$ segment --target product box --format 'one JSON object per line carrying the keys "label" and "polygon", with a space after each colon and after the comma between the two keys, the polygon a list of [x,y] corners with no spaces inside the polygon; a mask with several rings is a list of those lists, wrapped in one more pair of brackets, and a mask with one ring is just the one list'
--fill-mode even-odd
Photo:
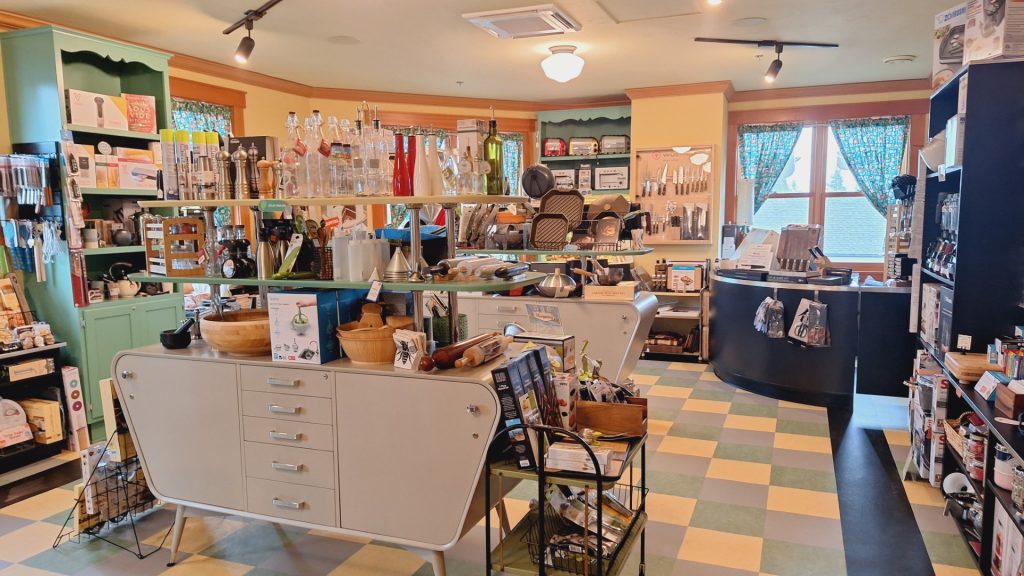
{"label": "product box", "polygon": [[594,284],[585,284],[583,288],[583,296],[585,300],[602,301],[633,301],[637,292],[639,291],[639,284],[634,281],[623,281],[614,286],[605,286]]}
{"label": "product box", "polygon": [[118,397],[116,389],[113,384],[113,379],[101,379],[99,384],[106,436],[109,440],[108,453],[110,460],[120,462],[133,457],[137,454],[132,437],[127,431],[128,427]]}
{"label": "product box", "polygon": [[120,188],[121,186],[120,176],[119,159],[114,155],[106,155],[107,175],[107,182],[108,188]]}
{"label": "product box", "polygon": [[595,174],[594,190],[621,190],[629,188],[629,166],[622,166],[620,167],[596,167]]}
{"label": "product box", "polygon": [[95,162],[95,188],[110,188],[109,177],[109,166],[108,155],[96,154],[94,158]]}
{"label": "product box", "polygon": [[953,302],[954,294],[952,288],[943,285],[940,289],[940,294],[938,324],[938,352],[941,360],[950,350],[955,343],[952,332],[952,320]]}
{"label": "product box", "polygon": [[968,0],[967,5],[964,41],[964,63],[995,58],[1015,58],[1024,56],[1024,0]]}
{"label": "product box", "polygon": [[5,448],[17,444],[33,440],[33,435],[24,410],[18,403],[8,399],[0,399],[0,448]]}
{"label": "product box", "polygon": [[121,96],[125,101],[128,130],[136,132],[155,134],[157,133],[157,114],[155,97],[146,95],[122,93]]}
{"label": "product box", "polygon": [[[95,149],[93,145],[73,144],[68,147],[67,154],[74,157],[73,161],[77,169],[77,173],[72,176],[81,188],[92,188],[96,187],[95,160]],[[67,162],[71,163],[73,160],[69,157]]]}
{"label": "product box", "polygon": [[668,287],[670,291],[679,292],[699,292],[703,287],[703,264],[680,262],[670,262],[668,264]]}
{"label": "product box", "polygon": [[959,114],[948,119],[946,123],[945,158],[944,166],[948,167],[962,165],[963,157],[965,126],[966,117]]}
{"label": "product box", "polygon": [[576,187],[575,181],[576,173],[574,169],[558,169],[554,170],[551,170],[555,183],[555,188],[561,190],[570,190]]}
{"label": "product box", "polygon": [[54,372],[54,363],[52,358],[37,358],[39,359],[28,360],[13,364],[9,364],[4,367],[8,377],[9,381],[13,382],[35,377],[46,375]]}
{"label": "product box", "polygon": [[[246,137],[231,137],[228,144],[228,150],[232,152],[241,146],[248,152],[251,145],[255,144],[259,158],[257,159],[265,159],[269,161],[276,161],[278,158],[278,138],[273,136],[250,136]],[[251,157],[248,161],[252,161]]]}
{"label": "product box", "polygon": [[61,411],[59,402],[53,400],[39,399],[24,399],[17,401],[24,410],[30,427],[36,442],[42,444],[51,444],[63,440],[64,435],[61,423]]}
{"label": "product box", "polygon": [[465,119],[457,120],[457,144],[460,156],[468,147],[477,158],[483,158],[484,154],[483,145],[488,133],[487,123],[483,120]]}
{"label": "product box", "polygon": [[592,179],[592,167],[588,164],[582,164],[577,171],[577,189],[584,194],[591,192],[593,188]]}
{"label": "product box", "polygon": [[551,348],[558,358],[549,357],[555,373],[575,373],[577,361],[576,354],[575,339],[574,335],[556,335],[527,332],[513,336],[513,343],[530,343]]}
{"label": "product box", "polygon": [[339,291],[296,290],[283,292],[271,292],[268,297],[269,318],[273,361],[310,364],[322,364],[341,357],[340,347],[336,334],[338,323]]}
{"label": "product box", "polygon": [[963,64],[965,28],[967,7],[964,2],[936,15],[933,39],[932,88],[937,88],[945,83],[959,71]]}
{"label": "product box", "polygon": [[558,400],[559,410],[562,420],[562,427],[571,430],[575,430],[576,422],[576,403],[579,397],[579,381],[577,375],[571,372],[555,373],[553,381]]}
{"label": "product box", "polygon": [[969,80],[969,74],[963,74],[958,81],[958,100],[957,113],[958,115],[965,116],[967,112],[967,104]]}
{"label": "product box", "polygon": [[119,187],[138,189],[157,190],[158,169],[153,163],[142,162],[119,158],[117,166],[118,172],[118,181]]}
{"label": "product box", "polygon": [[127,107],[125,100],[119,96],[112,96],[72,89],[67,89],[67,99],[69,123],[77,125],[118,130],[128,130]]}
{"label": "product box", "polygon": [[154,163],[154,159],[153,152],[148,149],[142,149],[122,147],[115,147],[113,150],[114,154],[118,159],[146,163]]}

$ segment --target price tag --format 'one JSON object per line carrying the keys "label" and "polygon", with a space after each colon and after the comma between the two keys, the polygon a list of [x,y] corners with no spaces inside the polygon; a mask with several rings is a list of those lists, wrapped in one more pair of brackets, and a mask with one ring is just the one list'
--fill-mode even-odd
{"label": "price tag", "polygon": [[972,336],[968,335],[958,334],[957,339],[957,350],[970,350],[972,343]]}
{"label": "price tag", "polygon": [[380,281],[373,281],[370,288],[367,297],[368,302],[377,302],[381,291],[384,284]]}
{"label": "price tag", "polygon": [[268,200],[261,200],[258,205],[258,207],[261,212],[280,212],[285,210],[286,205],[284,200],[278,199],[272,199]]}

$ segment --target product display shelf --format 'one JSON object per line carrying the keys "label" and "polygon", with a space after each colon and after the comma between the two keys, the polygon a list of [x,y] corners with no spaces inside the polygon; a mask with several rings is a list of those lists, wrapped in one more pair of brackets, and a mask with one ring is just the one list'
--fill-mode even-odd
{"label": "product display shelf", "polygon": [[[630,448],[625,457],[619,474],[602,476],[601,481],[606,490],[624,479],[629,480],[636,459],[645,449],[648,435],[632,442]],[[596,488],[596,477],[590,474],[561,471],[546,471],[544,476],[556,484],[584,488]],[[538,476],[537,472],[533,470],[521,470],[514,462],[508,461],[496,462],[490,466],[492,475],[519,480],[536,480]]]}
{"label": "product display shelf", "polygon": [[[187,276],[170,277],[149,275],[138,273],[128,276],[133,280],[140,282],[159,282],[209,284],[227,284],[241,286],[259,286],[289,288],[337,289],[342,288],[370,289],[372,282],[358,282],[306,279],[263,280],[255,278],[230,279],[221,277]],[[543,273],[528,272],[510,280],[481,280],[458,282],[384,282],[381,290],[393,292],[415,292],[430,291],[453,292],[500,292],[528,286],[538,283],[547,275]]]}
{"label": "product display shelf", "polygon": [[543,156],[539,159],[543,162],[565,162],[588,161],[596,161],[604,159],[617,159],[630,158],[630,153],[620,153],[618,154],[579,155],[573,156]]}
{"label": "product display shelf", "polygon": [[160,198],[161,192],[157,190],[122,188],[80,188],[80,192],[85,196],[122,196],[139,197]]}
{"label": "product display shelf", "polygon": [[67,346],[67,342],[56,342],[56,343],[39,347],[14,351],[0,354],[0,363],[11,358],[35,354],[41,352],[63,348]]}
{"label": "product display shelf", "polygon": [[128,246],[111,246],[95,248],[87,248],[83,249],[83,253],[87,256],[98,255],[105,255],[131,253],[145,252],[145,247],[140,245],[130,245]]}
{"label": "product display shelf", "polygon": [[954,285],[954,281],[948,278],[946,278],[930,270],[925,268],[921,268],[921,272],[925,275],[934,280],[946,285],[946,286],[953,287]]}
{"label": "product display shelf", "polygon": [[703,293],[699,291],[695,291],[693,292],[652,292],[655,296],[672,297],[700,297]]}
{"label": "product display shelf", "polygon": [[980,541],[971,534],[967,532],[964,521],[951,517],[970,554],[972,560],[980,569],[981,563],[981,557],[978,551],[975,549],[974,544],[979,545],[983,551],[984,549],[984,542]]}
{"label": "product display shelf", "polygon": [[[539,567],[531,561],[527,542],[528,534],[537,519],[537,512],[530,512],[517,524],[503,542],[503,556],[499,557],[497,552],[492,553],[499,561],[491,562],[501,569],[502,573],[525,576],[537,576]],[[647,512],[639,512],[628,534],[620,545],[618,553],[613,561],[604,572],[604,576],[615,576],[622,574],[630,555],[629,553],[645,529],[648,518]],[[554,569],[549,567],[545,573],[549,576],[571,576],[575,573]]]}
{"label": "product display shelf", "polygon": [[942,172],[938,171],[930,172],[927,174],[927,178],[941,180],[941,176],[944,174],[947,179],[952,177],[959,176],[962,166],[947,166]]}
{"label": "product display shelf", "polygon": [[980,417],[996,440],[1008,448],[1015,458],[1020,459],[1024,452],[1024,433],[1016,425],[997,422],[996,417],[1008,417],[998,411],[994,405],[983,398],[971,387],[967,387],[958,382],[947,370],[946,375],[954,388],[969,407]]}
{"label": "product display shelf", "polygon": [[459,254],[473,255],[478,254],[483,255],[494,254],[498,253],[502,254],[522,256],[576,256],[589,257],[612,256],[634,256],[645,255],[653,252],[652,247],[634,250],[606,251],[584,250],[544,250],[522,249],[505,250],[495,249],[456,249]]}
{"label": "product display shelf", "polygon": [[[984,498],[985,493],[983,484],[972,478],[961,456],[946,443],[945,446],[945,453],[956,466],[958,471],[965,475],[977,494]],[[948,471],[944,471],[944,474],[948,474]]]}
{"label": "product display shelf", "polygon": [[76,133],[91,134],[102,136],[125,138],[130,138],[149,141],[159,141],[160,138],[158,134],[111,129],[97,127],[68,124],[66,129]]}
{"label": "product display shelf", "polygon": [[[0,355],[0,364],[14,364],[29,360],[53,359],[53,371],[11,382],[6,374],[0,380],[0,397],[17,401],[24,398],[38,398],[54,400],[64,406],[66,399],[62,382],[62,367],[61,354],[67,342],[57,342],[51,345],[11,352]],[[64,455],[65,441],[59,441],[48,444],[40,444],[31,440],[0,449],[0,486],[58,466],[71,460]],[[61,409],[61,428],[66,431],[69,416]]]}
{"label": "product display shelf", "polygon": [[144,200],[139,202],[140,206],[146,208],[174,208],[197,207],[215,208],[220,207],[257,207],[266,211],[278,211],[284,206],[345,206],[368,205],[400,205],[413,206],[436,205],[481,204],[525,204],[530,202],[530,198],[525,196],[473,195],[452,195],[446,196],[403,197],[389,196],[368,197],[350,196],[324,197],[300,197],[280,199],[182,200]]}
{"label": "product display shelf", "polygon": [[183,306],[183,295],[179,293],[166,293],[149,296],[144,296],[138,295],[128,298],[121,298],[107,299],[100,302],[96,302],[90,303],[87,309],[91,311],[97,311],[107,309],[113,309],[127,305],[149,303],[147,304],[168,303]]}
{"label": "product display shelf", "polygon": [[1024,516],[1017,514],[1012,499],[1012,495],[1010,490],[1003,489],[990,480],[986,480],[985,485],[988,491],[992,493],[995,497],[996,502],[1004,508],[1016,525],[1018,530],[1024,531]]}

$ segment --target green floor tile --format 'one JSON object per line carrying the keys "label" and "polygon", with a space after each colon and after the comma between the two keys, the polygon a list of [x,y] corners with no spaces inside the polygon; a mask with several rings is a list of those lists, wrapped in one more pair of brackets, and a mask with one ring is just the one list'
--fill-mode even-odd
{"label": "green floor tile", "polygon": [[672,436],[708,440],[718,440],[721,433],[721,428],[713,426],[708,426],[676,421],[669,430],[668,435]]}
{"label": "green floor tile", "polygon": [[727,443],[719,442],[714,453],[714,457],[727,459],[761,463],[771,463],[774,449],[770,446],[759,446],[744,444]]}
{"label": "green floor tile", "polygon": [[695,374],[692,376],[666,375],[661,376],[657,381],[657,385],[677,387],[682,387],[693,388],[698,381],[699,374]]}
{"label": "green floor tile", "polygon": [[74,521],[73,516],[69,522],[68,520],[71,509],[57,513],[41,521],[60,526],[64,526],[66,520],[69,527],[74,527]]}
{"label": "green floor tile", "polygon": [[638,366],[633,369],[632,374],[643,375],[660,375],[665,372],[665,367],[656,367]]}
{"label": "green floor tile", "polygon": [[259,567],[257,567],[245,573],[245,576],[290,576],[286,573],[264,569]]}
{"label": "green floor tile", "polygon": [[729,414],[748,416],[765,417],[776,418],[778,411],[777,406],[754,404],[734,403],[730,406]]}
{"label": "green floor tile", "polygon": [[306,537],[305,533],[284,525],[256,524],[241,529],[219,540],[199,553],[204,556],[254,566],[260,564],[276,553],[280,552],[281,548],[288,545],[298,539]]}
{"label": "green floor tile", "polygon": [[[468,562],[457,558],[446,558],[445,563],[446,572],[447,576],[478,576],[485,573],[484,566],[484,556],[482,550],[479,563]],[[432,566],[428,563],[424,563],[412,576],[435,576]],[[252,573],[248,573],[247,576]]]}
{"label": "green floor tile", "polygon": [[772,467],[771,478],[771,485],[785,487],[835,493],[837,490],[835,474],[831,472],[790,467],[776,465]]}
{"label": "green floor tile", "polygon": [[693,498],[698,498],[705,478],[701,477],[691,476],[647,469],[647,488],[654,492],[682,497]]}
{"label": "green floor tile", "polygon": [[782,433],[806,435],[825,437],[829,437],[829,430],[827,422],[808,422],[779,419],[777,425],[776,432]]}
{"label": "green floor tile", "polygon": [[694,389],[690,396],[691,399],[697,399],[718,401],[731,402],[735,393],[731,391],[700,389]]}
{"label": "green floor tile", "polygon": [[762,551],[761,572],[780,575],[793,576],[841,576],[846,574],[844,552],[840,550],[803,545],[771,540],[764,540]]}
{"label": "green floor tile", "polygon": [[[508,493],[507,497],[527,501],[537,497],[537,482],[530,480],[523,480]],[[492,499],[497,497],[496,493],[492,493]],[[495,484],[495,490],[497,487]]]}
{"label": "green floor tile", "polygon": [[[84,537],[78,542],[72,542],[66,541],[56,548],[48,549],[32,557],[21,562],[21,564],[34,568],[67,575],[79,572],[120,552],[118,548],[101,540]],[[54,538],[57,534],[57,529],[54,529]]]}
{"label": "green floor tile", "polygon": [[765,509],[722,503],[706,500],[700,500],[696,504],[689,526],[706,529],[743,535],[759,537],[763,536],[766,513]]}
{"label": "green floor tile", "polygon": [[679,410],[667,409],[649,405],[648,410],[648,419],[668,421],[674,421],[679,414]]}
{"label": "green floor tile", "polygon": [[975,567],[969,549],[959,534],[947,534],[931,532],[922,532],[922,536],[929,555],[933,563],[969,568]]}

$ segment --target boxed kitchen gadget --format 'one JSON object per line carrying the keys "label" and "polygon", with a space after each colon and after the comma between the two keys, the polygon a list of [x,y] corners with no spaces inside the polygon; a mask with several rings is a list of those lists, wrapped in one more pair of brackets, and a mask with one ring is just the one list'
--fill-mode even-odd
{"label": "boxed kitchen gadget", "polygon": [[969,0],[967,3],[964,48],[964,63],[994,58],[1014,58],[1024,56],[1024,3],[1020,0]]}
{"label": "boxed kitchen gadget", "polygon": [[623,190],[629,187],[629,166],[622,166],[620,167],[596,167],[595,174],[594,190]]}
{"label": "boxed kitchen gadget", "polygon": [[513,338],[513,343],[531,343],[541,346],[549,347],[555,351],[558,359],[550,359],[555,372],[566,373],[576,373],[576,358],[575,337],[571,335],[553,335],[528,332],[516,334]]}
{"label": "boxed kitchen gadget", "polygon": [[55,366],[54,359],[50,358],[40,358],[2,366],[4,374],[10,382],[18,381],[53,373],[55,372]]}
{"label": "boxed kitchen gadget", "polygon": [[574,169],[559,169],[557,170],[551,170],[555,183],[555,188],[561,190],[570,190],[575,188],[575,180],[576,174]]}
{"label": "boxed kitchen gadget", "polygon": [[91,188],[96,187],[95,149],[93,145],[73,144],[69,146],[68,155],[69,172],[80,188]]}
{"label": "boxed kitchen gadget", "polygon": [[962,165],[966,115],[957,114],[947,120],[946,126],[945,155],[945,167],[959,166]]}
{"label": "boxed kitchen gadget", "polygon": [[121,96],[124,100],[126,105],[126,111],[128,131],[157,134],[157,115],[155,97],[146,95],[122,93]]}
{"label": "boxed kitchen gadget", "polygon": [[22,407],[11,399],[0,399],[0,448],[5,448],[17,444],[33,440],[33,434],[27,420],[26,414]]}
{"label": "boxed kitchen gadget", "polygon": [[476,158],[484,158],[483,144],[488,135],[488,128],[487,124],[484,120],[466,119],[457,120],[457,143],[460,156],[468,147]]}
{"label": "boxed kitchen gadget", "polygon": [[121,187],[137,189],[157,190],[157,176],[158,170],[155,164],[132,160],[123,158],[119,158],[117,163],[118,175],[117,179]]}
{"label": "boxed kitchen gadget", "polygon": [[625,154],[630,152],[630,137],[625,135],[606,135],[601,137],[600,144],[600,154]]}
{"label": "boxed kitchen gadget", "polygon": [[71,124],[93,127],[128,131],[127,106],[125,99],[120,96],[112,96],[73,89],[67,89],[67,95],[68,117]]}
{"label": "boxed kitchen gadget", "polygon": [[18,402],[24,411],[36,442],[40,444],[51,444],[63,440],[64,436],[61,421],[61,414],[60,403],[54,400],[38,399],[23,399]]}
{"label": "boxed kitchen gadget", "polygon": [[597,284],[586,284],[583,288],[583,296],[585,300],[608,301],[633,301],[637,292],[639,292],[639,284],[634,281],[623,281],[614,286],[605,286]]}
{"label": "boxed kitchen gadget", "polygon": [[592,191],[593,188],[592,177],[593,170],[590,164],[581,164],[577,171],[577,188],[581,193],[586,194]]}
{"label": "boxed kitchen gadget", "polygon": [[273,361],[312,364],[322,364],[340,357],[340,344],[336,336],[337,327],[339,323],[339,291],[296,290],[270,293],[268,297],[269,318]]}
{"label": "boxed kitchen gadget", "polygon": [[937,88],[953,77],[962,67],[964,56],[965,25],[966,21],[967,7],[964,2],[936,15],[933,39],[932,88]]}
{"label": "boxed kitchen gadget", "polygon": [[673,261],[668,261],[668,276],[667,281],[669,290],[675,292],[699,292],[703,287],[703,263],[695,262]]}
{"label": "boxed kitchen gadget", "polygon": [[[250,136],[248,137],[232,137],[229,141],[228,151],[233,152],[241,146],[247,152],[254,144],[259,157],[255,160],[264,159],[270,161],[277,161],[278,141],[277,137],[271,136]],[[248,161],[254,161],[250,157]]]}

